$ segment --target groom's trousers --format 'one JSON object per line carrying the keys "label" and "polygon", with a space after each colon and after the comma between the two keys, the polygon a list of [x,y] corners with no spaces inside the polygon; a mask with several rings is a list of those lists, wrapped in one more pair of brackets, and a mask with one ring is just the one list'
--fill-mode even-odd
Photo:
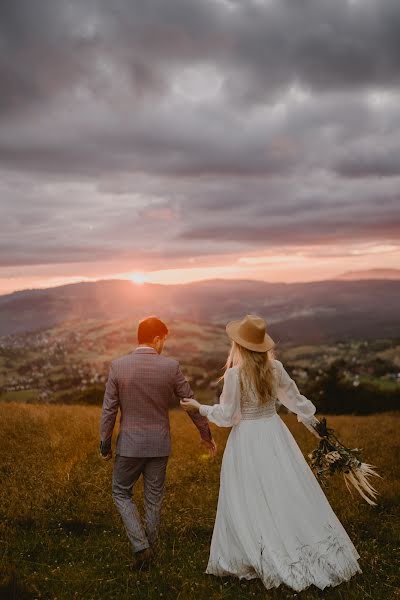
{"label": "groom's trousers", "polygon": [[[121,516],[129,539],[133,547],[134,553],[155,544],[158,538],[161,508],[165,489],[166,469],[169,456],[151,457],[129,457],[116,455],[113,469],[112,492],[114,502]],[[135,503],[132,498],[133,487],[139,478],[143,473],[144,491],[144,501],[145,529],[143,526]]]}

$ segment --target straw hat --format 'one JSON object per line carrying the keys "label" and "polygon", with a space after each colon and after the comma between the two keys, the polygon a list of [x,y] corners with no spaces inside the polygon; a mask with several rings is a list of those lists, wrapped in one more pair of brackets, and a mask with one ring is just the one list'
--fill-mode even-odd
{"label": "straw hat", "polygon": [[248,314],[241,320],[230,321],[226,326],[226,331],[229,338],[248,349],[259,352],[265,352],[271,349],[275,346],[275,342],[266,332],[266,323],[264,319],[255,315]]}

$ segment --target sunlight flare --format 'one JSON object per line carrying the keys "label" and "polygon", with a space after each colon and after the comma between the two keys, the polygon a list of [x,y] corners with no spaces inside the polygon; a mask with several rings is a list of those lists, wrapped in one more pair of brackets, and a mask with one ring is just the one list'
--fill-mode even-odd
{"label": "sunlight flare", "polygon": [[148,281],[146,273],[140,272],[135,272],[130,275],[130,279],[135,283],[141,285]]}

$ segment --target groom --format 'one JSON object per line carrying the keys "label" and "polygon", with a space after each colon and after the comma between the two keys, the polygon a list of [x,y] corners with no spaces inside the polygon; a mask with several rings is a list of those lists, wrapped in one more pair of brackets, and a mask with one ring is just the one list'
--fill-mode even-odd
{"label": "groom", "polygon": [[[103,459],[112,459],[111,440],[117,414],[120,408],[120,428],[117,441],[112,484],[113,499],[120,514],[134,552],[134,566],[142,568],[149,565],[158,538],[160,515],[165,486],[166,469],[171,447],[169,415],[169,404],[174,395],[181,399],[195,396],[182,372],[178,361],[161,355],[168,332],[167,326],[154,315],[140,321],[137,332],[138,347],[130,353],[112,361],[104,396],[100,427],[100,452]],[[210,431],[207,418],[197,413],[187,413],[199,431],[203,442],[213,457],[216,452],[216,446]],[[143,474],[144,491],[145,529],[142,524],[135,504],[132,499],[133,486]]]}

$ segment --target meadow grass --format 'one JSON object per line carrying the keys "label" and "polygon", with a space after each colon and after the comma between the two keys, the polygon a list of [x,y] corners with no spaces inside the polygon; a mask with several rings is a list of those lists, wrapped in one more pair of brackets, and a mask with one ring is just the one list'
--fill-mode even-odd
{"label": "meadow grass", "polygon": [[[131,550],[111,496],[112,462],[102,462],[98,456],[98,427],[100,412],[99,407],[29,405],[6,403],[0,405],[0,437],[2,449],[0,464],[0,598],[107,599],[141,598],[214,600],[303,598],[308,600],[323,598],[335,600],[400,599],[399,564],[399,505],[400,491],[399,412],[365,416],[328,416],[328,424],[334,428],[344,443],[364,449],[364,460],[375,465],[383,478],[373,481],[380,491],[379,506],[371,507],[358,496],[349,494],[341,477],[333,479],[325,493],[361,556],[360,565],[364,572],[336,587],[319,590],[313,586],[298,594],[282,584],[278,589],[266,590],[259,580],[243,581],[233,578],[217,578],[205,573],[218,496],[220,462],[229,430],[212,427],[219,449],[218,457],[211,461],[200,445],[197,432],[187,415],[179,410],[171,412],[173,451],[168,464],[166,493],[163,506],[160,555],[149,572],[138,573],[129,570]],[[315,446],[316,440],[292,415],[282,415],[305,455]],[[135,498],[142,499],[142,485],[140,481],[135,491]]]}

